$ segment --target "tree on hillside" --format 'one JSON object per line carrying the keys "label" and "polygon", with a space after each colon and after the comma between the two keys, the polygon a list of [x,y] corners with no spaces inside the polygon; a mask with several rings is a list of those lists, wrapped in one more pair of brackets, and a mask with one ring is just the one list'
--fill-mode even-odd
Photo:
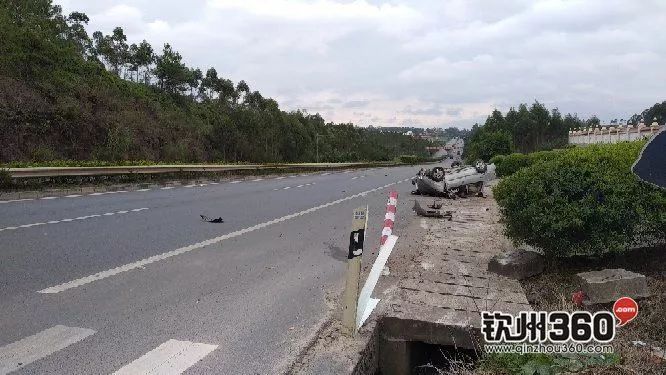
{"label": "tree on hillside", "polygon": [[[154,58],[153,50],[149,43],[144,40],[138,45],[134,44],[134,43],[129,46],[127,60],[128,70],[130,71],[130,79],[135,82],[142,82],[146,85],[150,83],[150,66],[154,62],[155,56]],[[140,69],[144,69],[142,80],[140,76]],[[135,72],[133,77],[131,72]]]}
{"label": "tree on hillside", "polygon": [[151,65],[155,62],[155,57],[153,49],[151,45],[144,39],[138,46],[133,56],[133,60],[137,67],[137,74],[139,68],[144,68],[143,79],[143,83],[147,85],[150,84],[150,69]]}
{"label": "tree on hillside", "polygon": [[203,77],[202,71],[198,68],[194,69],[194,70],[190,69],[189,74],[188,84],[190,88],[190,95],[193,99],[195,96],[194,92],[199,88]]}
{"label": "tree on hillside", "polygon": [[205,99],[213,99],[218,91],[219,84],[218,83],[219,80],[217,72],[215,68],[209,68],[206,72],[205,76],[202,80],[200,87],[200,95]]}
{"label": "tree on hillside", "polygon": [[237,83],[236,89],[235,102],[237,102],[241,99],[244,104],[246,96],[250,93],[250,89],[248,84],[243,80],[242,80]]}
{"label": "tree on hillside", "polygon": [[102,58],[104,63],[109,67],[109,70],[117,76],[121,76],[122,67],[129,61],[129,47],[127,44],[127,39],[122,28],[120,27],[115,27],[111,35],[103,35],[103,33],[99,31],[93,32],[94,48],[95,54],[98,58]]}
{"label": "tree on hillside", "polygon": [[164,45],[163,53],[156,58],[156,64],[154,72],[158,80],[158,84],[160,88],[170,93],[181,93],[186,90],[186,86],[190,77],[189,70],[182,62],[182,56],[177,52],[173,50],[169,43]]}
{"label": "tree on hillside", "polygon": [[84,25],[88,24],[89,18],[86,14],[79,12],[72,12],[67,18],[67,22],[69,26],[68,38],[75,44],[78,51],[82,56],[89,56],[92,52],[92,42],[85,29]]}

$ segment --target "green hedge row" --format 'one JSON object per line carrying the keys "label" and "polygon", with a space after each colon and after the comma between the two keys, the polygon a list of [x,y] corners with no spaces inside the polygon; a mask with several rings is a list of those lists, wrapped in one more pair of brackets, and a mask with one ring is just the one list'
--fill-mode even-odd
{"label": "green hedge row", "polygon": [[495,164],[497,176],[502,177],[508,176],[523,168],[530,166],[538,162],[552,160],[560,154],[568,150],[557,149],[559,150],[545,151],[541,151],[528,154],[516,153],[508,155],[497,155],[490,159],[490,162]]}
{"label": "green hedge row", "polygon": [[[636,245],[642,246],[666,242],[666,191],[639,181],[631,171],[631,166],[638,156],[645,142],[633,142],[616,144],[596,145],[566,150],[545,156],[536,157],[539,161],[518,169],[515,173],[503,179],[494,189],[508,237],[517,242],[522,242],[543,249],[549,257],[566,257],[576,255],[595,256],[610,252],[619,252]],[[523,159],[514,156],[511,161]]]}

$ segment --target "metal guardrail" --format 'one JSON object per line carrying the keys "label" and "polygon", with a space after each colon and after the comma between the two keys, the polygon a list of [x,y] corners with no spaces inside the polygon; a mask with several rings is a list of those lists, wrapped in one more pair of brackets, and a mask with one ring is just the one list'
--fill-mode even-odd
{"label": "metal guardrail", "polygon": [[129,174],[152,174],[167,173],[190,172],[215,172],[236,171],[259,170],[298,169],[330,169],[350,167],[355,167],[375,165],[393,165],[390,163],[301,163],[297,164],[253,164],[231,165],[209,164],[181,165],[132,166],[85,167],[46,167],[24,168],[11,168],[5,169],[13,178],[57,177],[60,176],[95,176]]}

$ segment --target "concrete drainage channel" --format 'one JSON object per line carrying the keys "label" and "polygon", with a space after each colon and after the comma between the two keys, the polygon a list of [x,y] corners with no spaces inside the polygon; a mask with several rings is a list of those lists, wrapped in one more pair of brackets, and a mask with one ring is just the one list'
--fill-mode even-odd
{"label": "concrete drainage channel", "polygon": [[459,326],[449,326],[436,323],[391,317],[384,317],[379,319],[368,339],[365,349],[359,354],[359,358],[353,372],[354,375],[417,375],[446,374],[464,369],[471,369],[478,358],[479,331],[471,328]]}

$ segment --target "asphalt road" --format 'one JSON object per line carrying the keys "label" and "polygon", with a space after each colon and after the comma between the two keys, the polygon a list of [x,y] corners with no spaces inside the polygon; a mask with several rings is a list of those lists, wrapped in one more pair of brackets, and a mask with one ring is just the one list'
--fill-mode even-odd
{"label": "asphalt road", "polygon": [[[370,214],[367,253],[378,245],[388,191],[397,190],[400,195],[395,231],[398,235],[407,212],[406,197],[411,188],[408,180],[419,167],[401,167],[251,179],[196,186],[41,199],[0,203],[0,374],[108,374],[113,373],[272,374],[282,372],[299,352],[342,289],[352,209],[369,204]],[[198,215],[225,219],[219,224],[203,222]]]}

